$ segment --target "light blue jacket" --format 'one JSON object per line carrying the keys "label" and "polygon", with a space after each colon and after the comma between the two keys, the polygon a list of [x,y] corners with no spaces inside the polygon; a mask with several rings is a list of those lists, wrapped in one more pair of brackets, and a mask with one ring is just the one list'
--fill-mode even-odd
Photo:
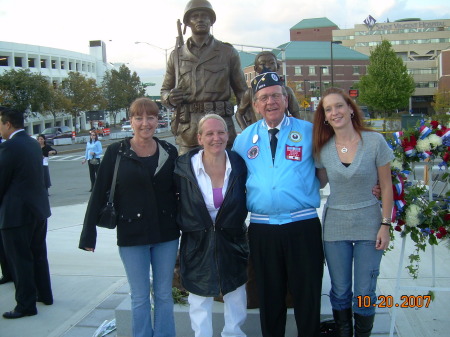
{"label": "light blue jacket", "polygon": [[247,207],[251,214],[250,222],[272,224],[283,224],[317,217],[316,209],[320,206],[319,182],[315,174],[315,165],[312,154],[312,123],[290,117],[285,117],[281,124],[280,130],[278,134],[278,142],[274,164],[272,160],[268,128],[264,120],[259,121],[246,128],[235,140],[233,148],[245,161],[248,169],[248,175],[246,183],[247,191]]}
{"label": "light blue jacket", "polygon": [[97,140],[98,141],[92,142],[92,143],[88,141],[86,145],[85,158],[86,160],[93,159],[92,154],[91,156],[90,152],[94,152],[95,154],[95,158],[100,158],[100,156],[102,153],[102,147],[101,142]]}

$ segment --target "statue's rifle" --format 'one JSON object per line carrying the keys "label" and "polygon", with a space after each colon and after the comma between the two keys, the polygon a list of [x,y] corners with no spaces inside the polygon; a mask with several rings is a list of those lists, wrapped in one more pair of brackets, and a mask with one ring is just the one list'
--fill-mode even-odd
{"label": "statue's rifle", "polygon": [[[176,39],[176,43],[174,51],[174,56],[175,78],[175,88],[177,88],[179,84],[180,76],[180,51],[184,44],[184,41],[182,32],[181,28],[182,24],[179,18],[177,21],[177,27],[178,35]],[[175,126],[176,134],[178,131],[178,127],[180,119],[181,109],[181,104],[177,104],[176,109],[175,122]]]}

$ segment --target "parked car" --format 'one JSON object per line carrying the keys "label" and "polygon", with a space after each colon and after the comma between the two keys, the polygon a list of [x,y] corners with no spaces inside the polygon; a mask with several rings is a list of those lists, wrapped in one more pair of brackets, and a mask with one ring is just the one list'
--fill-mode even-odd
{"label": "parked car", "polygon": [[158,128],[164,128],[168,127],[168,124],[166,120],[159,120],[158,123]]}
{"label": "parked car", "polygon": [[[46,137],[46,142],[50,145],[54,145],[54,140],[56,139],[67,138],[71,138],[72,136],[72,131],[70,127],[66,126],[60,126],[58,127],[52,127],[44,129],[40,134],[42,134]],[[39,135],[35,135],[36,137]]]}
{"label": "parked car", "polygon": [[122,125],[121,131],[132,131],[132,127],[131,126],[130,121],[125,121]]}

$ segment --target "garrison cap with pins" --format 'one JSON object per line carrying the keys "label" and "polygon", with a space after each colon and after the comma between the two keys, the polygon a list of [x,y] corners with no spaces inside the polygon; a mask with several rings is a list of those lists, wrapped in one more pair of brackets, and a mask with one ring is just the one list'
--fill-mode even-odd
{"label": "garrison cap with pins", "polygon": [[253,92],[254,94],[260,90],[266,87],[274,86],[275,85],[280,85],[281,87],[282,83],[281,79],[279,76],[276,72],[272,72],[268,69],[265,66],[262,72],[262,73],[255,77],[251,84],[252,86]]}

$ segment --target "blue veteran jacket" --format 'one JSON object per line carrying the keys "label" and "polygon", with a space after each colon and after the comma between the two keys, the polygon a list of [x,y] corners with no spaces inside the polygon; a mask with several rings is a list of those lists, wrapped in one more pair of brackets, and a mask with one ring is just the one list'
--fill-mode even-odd
{"label": "blue veteran jacket", "polygon": [[250,221],[255,223],[278,224],[283,224],[317,217],[316,209],[320,206],[319,182],[315,174],[315,166],[312,154],[312,123],[290,117],[284,117],[278,136],[278,141],[274,164],[272,160],[268,128],[265,121],[261,120],[248,127],[236,138],[233,148],[246,162],[248,173],[246,184],[247,190],[247,208],[252,213]]}

